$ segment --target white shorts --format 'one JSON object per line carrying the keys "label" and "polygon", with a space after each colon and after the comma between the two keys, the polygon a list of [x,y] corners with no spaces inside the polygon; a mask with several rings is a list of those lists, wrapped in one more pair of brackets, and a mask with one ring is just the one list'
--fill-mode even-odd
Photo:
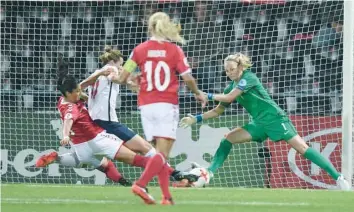
{"label": "white shorts", "polygon": [[73,144],[72,146],[76,153],[77,157],[81,164],[82,163],[89,163],[93,165],[97,165],[97,159],[96,157],[104,156],[111,159],[114,159],[116,155],[123,143],[124,142],[114,135],[110,134],[109,134],[104,131],[104,132],[99,133],[95,138],[89,141],[83,143],[77,144]]}
{"label": "white shorts", "polygon": [[151,104],[140,106],[141,114],[141,119],[144,132],[147,141],[152,141],[155,137],[159,137],[171,139],[175,140],[176,136],[179,118],[179,109],[178,105],[174,105],[169,103],[155,103]]}

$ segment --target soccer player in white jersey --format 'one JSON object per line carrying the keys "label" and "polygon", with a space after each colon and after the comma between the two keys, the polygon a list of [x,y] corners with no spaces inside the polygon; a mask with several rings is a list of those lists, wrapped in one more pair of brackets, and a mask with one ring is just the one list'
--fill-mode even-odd
{"label": "soccer player in white jersey", "polygon": [[120,91],[119,84],[113,83],[108,76],[101,75],[101,72],[109,71],[117,74],[123,63],[123,59],[119,50],[114,50],[107,46],[104,53],[99,57],[104,66],[100,69],[95,71],[92,75],[80,83],[82,89],[88,88],[88,92],[89,96],[87,100],[88,104],[88,109],[91,117],[94,121],[96,123],[103,128],[109,133],[114,134],[125,142],[124,145],[133,151],[138,152],[146,156],[151,156],[155,154],[155,149],[140,136],[118,121],[117,115],[115,110],[116,104],[116,98]]}

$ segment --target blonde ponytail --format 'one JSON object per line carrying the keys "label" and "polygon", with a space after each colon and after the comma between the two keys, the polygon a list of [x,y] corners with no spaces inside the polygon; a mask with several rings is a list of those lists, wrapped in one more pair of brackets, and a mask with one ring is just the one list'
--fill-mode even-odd
{"label": "blonde ponytail", "polygon": [[249,68],[253,65],[249,57],[241,53],[235,53],[237,54],[229,55],[229,56],[225,58],[224,63],[229,62],[227,61],[232,61],[243,67],[245,68],[243,69],[247,69]]}
{"label": "blonde ponytail", "polygon": [[118,50],[113,50],[110,46],[106,46],[104,50],[104,52],[99,58],[100,60],[104,65],[110,62],[110,61],[114,61],[115,62],[119,61],[122,56],[121,52]]}
{"label": "blonde ponytail", "polygon": [[182,44],[185,44],[185,40],[181,37],[180,33],[181,29],[180,25],[175,25],[177,24],[172,23],[169,17],[166,13],[161,12],[157,12],[152,15],[149,19],[149,33],[153,36],[157,38],[162,40],[165,39]]}

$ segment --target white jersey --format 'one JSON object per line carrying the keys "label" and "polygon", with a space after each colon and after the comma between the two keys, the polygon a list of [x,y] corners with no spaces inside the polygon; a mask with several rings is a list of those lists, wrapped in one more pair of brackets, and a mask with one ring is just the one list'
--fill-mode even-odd
{"label": "white jersey", "polygon": [[[118,122],[117,114],[115,110],[116,106],[116,99],[119,92],[119,85],[113,82],[105,76],[100,76],[97,80],[94,85],[88,87],[89,96],[88,103],[88,110],[90,115],[93,120],[113,121]],[[119,70],[115,67],[110,65],[106,65],[101,69],[95,71],[97,72],[102,71],[109,68],[113,68],[117,73]]]}

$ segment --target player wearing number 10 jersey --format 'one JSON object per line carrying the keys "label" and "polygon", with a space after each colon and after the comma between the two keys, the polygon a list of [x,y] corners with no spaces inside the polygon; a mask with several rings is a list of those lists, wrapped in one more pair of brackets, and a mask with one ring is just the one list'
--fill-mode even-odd
{"label": "player wearing number 10 jersey", "polygon": [[179,89],[178,75],[180,75],[190,89],[195,95],[196,99],[206,103],[206,99],[198,89],[185,56],[181,48],[171,42],[176,42],[183,43],[184,41],[179,34],[179,29],[171,22],[169,16],[165,13],[159,12],[152,15],[149,19],[148,29],[151,39],[137,46],[124,66],[124,70],[116,80],[121,83],[125,83],[131,72],[133,72],[138,66],[141,71],[139,82],[138,104],[141,111],[141,118],[144,131],[147,141],[156,141],[156,149],[158,153],[150,159],[145,170],[139,180],[132,186],[132,192],[139,196],[148,204],[154,204],[155,200],[148,194],[145,188],[147,184],[154,176],[158,176],[159,182],[163,195],[162,204],[173,204],[170,192],[168,187],[169,183],[168,170],[164,168],[164,165],[174,142],[179,119],[178,96],[178,87]]}

